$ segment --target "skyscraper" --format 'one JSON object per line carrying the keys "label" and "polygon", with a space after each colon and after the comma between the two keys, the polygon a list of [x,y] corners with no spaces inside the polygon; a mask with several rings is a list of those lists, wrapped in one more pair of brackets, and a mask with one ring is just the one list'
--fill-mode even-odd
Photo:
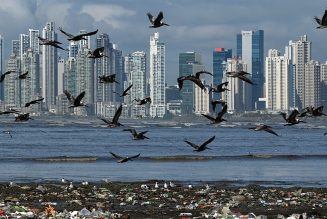
{"label": "skyscraper", "polygon": [[304,86],[305,70],[305,64],[311,60],[311,42],[309,41],[308,40],[306,35],[302,35],[299,40],[295,41],[289,41],[289,45],[286,48],[287,53],[287,58],[291,60],[295,68],[294,76],[295,94],[295,107],[301,109],[305,107],[304,104],[304,100],[305,90]]}
{"label": "skyscraper", "polygon": [[[4,72],[4,68],[3,64],[4,60],[3,55],[4,55],[3,50],[4,52],[4,40],[1,34],[0,36],[0,74],[1,76]],[[3,86],[1,82],[0,87],[0,100],[3,100]]]}
{"label": "skyscraper", "polygon": [[150,95],[152,102],[150,106],[150,117],[163,117],[165,114],[166,105],[165,107],[165,44],[160,42],[159,41],[159,33],[157,32],[150,37],[150,77],[149,81],[150,85]]}
{"label": "skyscraper", "polygon": [[34,53],[39,53],[40,51],[39,40],[38,38],[39,34],[39,30],[37,30],[29,29],[29,46],[32,50],[33,48]]}
{"label": "skyscraper", "polygon": [[12,40],[12,51],[11,49],[12,54],[15,54],[16,56],[20,56],[20,40]]}
{"label": "skyscraper", "polygon": [[[204,65],[202,63],[202,59],[201,54],[194,52],[188,52],[184,53],[180,53],[179,56],[179,77],[194,74],[199,71],[204,69]],[[180,92],[181,93],[182,101],[183,99],[181,110],[183,115],[184,114],[192,114],[194,110],[194,94],[195,96],[194,89],[194,83],[190,81],[184,81],[183,83],[183,87]],[[201,77],[205,77],[202,74]]]}
{"label": "skyscraper", "polygon": [[[58,71],[58,65],[57,48],[50,46],[45,46],[41,46],[42,56],[42,70],[41,79],[42,95],[45,99],[46,105],[49,111],[54,108],[55,102],[58,91],[58,75],[57,77]],[[55,31],[55,26],[54,22],[48,22],[42,31],[42,37],[51,40],[57,40],[57,35]]]}
{"label": "skyscraper", "polygon": [[266,75],[265,74],[266,100],[266,108],[270,110],[277,111],[286,111],[290,109],[290,77],[291,71],[290,73],[291,67],[290,69],[291,64],[289,59],[284,56],[280,56],[279,50],[271,49],[268,52],[268,57],[266,57],[265,67],[265,71]]}
{"label": "skyscraper", "polygon": [[[222,83],[225,65],[224,63],[226,62],[228,58],[232,58],[232,50],[230,49],[226,50],[223,48],[215,48],[215,50],[213,52],[213,84],[216,85]],[[219,99],[221,98],[221,94],[219,93],[215,93],[213,92],[214,99]]]}
{"label": "skyscraper", "polygon": [[320,69],[321,67],[319,62],[317,61],[311,60],[305,64],[304,85],[304,89],[305,91],[303,101],[303,106],[308,107],[306,106],[311,106],[318,107],[320,104]]}
{"label": "skyscraper", "polygon": [[323,64],[321,64],[321,65],[320,74],[321,72],[320,81],[320,104],[326,106],[327,106],[327,61]]}
{"label": "skyscraper", "polygon": [[14,54],[12,54],[8,60],[7,63],[6,71],[15,71],[15,72],[8,75],[6,77],[3,83],[4,85],[4,100],[8,107],[19,107],[21,102],[20,102],[19,81],[17,78],[20,71],[20,59]]}
{"label": "skyscraper", "polygon": [[256,85],[252,87],[252,104],[251,108],[255,110],[255,102],[261,97],[263,97],[264,70],[264,31],[262,30],[255,31],[249,30],[251,31],[242,31],[241,34],[237,34],[237,57],[242,59],[247,65],[248,72],[250,73],[253,81]]}
{"label": "skyscraper", "polygon": [[20,34],[20,48],[19,52],[20,50],[19,58],[22,59],[24,53],[28,52],[27,51],[30,47],[30,39],[29,35],[25,34]]}

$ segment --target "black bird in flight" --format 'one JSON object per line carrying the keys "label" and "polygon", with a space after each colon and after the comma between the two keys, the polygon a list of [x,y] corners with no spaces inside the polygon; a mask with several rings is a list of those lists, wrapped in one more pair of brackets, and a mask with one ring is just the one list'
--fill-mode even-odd
{"label": "black bird in flight", "polygon": [[193,143],[186,140],[183,142],[185,142],[194,148],[194,150],[192,151],[200,152],[210,148],[207,147],[208,144],[212,142],[215,138],[215,136],[212,137],[208,140],[202,144],[201,145],[197,145]]}
{"label": "black bird in flight", "polygon": [[212,121],[212,124],[216,124],[220,123],[224,121],[227,121],[221,117],[227,112],[227,104],[225,104],[222,109],[221,112],[218,113],[216,118],[210,116],[205,114],[200,114],[202,115],[211,121]]}
{"label": "black bird in flight", "polygon": [[222,83],[216,86],[212,86],[209,91],[209,93],[212,92],[220,93],[225,91],[227,91],[225,90],[230,91],[226,86],[227,86],[229,82],[228,81],[223,83]]}
{"label": "black bird in flight", "polygon": [[245,76],[251,74],[244,71],[239,71],[237,72],[226,72],[227,77],[239,78],[239,79],[244,81],[252,85],[257,85],[253,83],[250,79]]}
{"label": "black bird in flight", "polygon": [[12,113],[16,113],[20,112],[14,109],[8,109],[10,110],[3,111],[1,112],[0,110],[0,115],[8,114]]}
{"label": "black bird in flight", "polygon": [[149,19],[150,23],[151,21],[152,26],[148,26],[151,28],[156,28],[160,27],[164,25],[169,26],[167,23],[162,22],[163,17],[163,13],[161,10],[156,18],[150,13],[147,13],[147,15]]}
{"label": "black bird in flight", "polygon": [[47,45],[55,47],[63,50],[68,51],[68,49],[65,49],[58,45],[59,44],[63,44],[55,40],[50,40],[40,37],[39,35],[38,38],[40,41],[39,40],[39,45]]}
{"label": "black bird in flight", "polygon": [[297,116],[300,114],[298,110],[294,109],[287,118],[286,113],[282,112],[280,114],[284,119],[284,120],[288,123],[283,126],[288,126],[298,124],[302,122],[302,123],[306,123],[305,122],[298,119]]}
{"label": "black bird in flight", "polygon": [[100,118],[100,119],[109,125],[108,126],[108,127],[113,128],[120,126],[124,126],[122,124],[118,122],[118,120],[122,112],[122,104],[121,104],[118,109],[117,109],[113,118],[112,121],[106,120],[108,119]]}
{"label": "black bird in flight", "polygon": [[311,114],[313,117],[322,116],[324,115],[325,116],[327,115],[323,112],[323,108],[325,107],[321,106],[320,106],[316,108],[312,106],[308,107],[306,107],[307,112]]}
{"label": "black bird in flight", "polygon": [[59,26],[59,30],[64,34],[67,36],[69,41],[76,41],[85,40],[87,39],[84,37],[89,36],[96,34],[98,32],[98,28],[96,31],[84,33],[76,35],[71,34],[66,32],[60,27]]}
{"label": "black bird in flight", "polygon": [[200,71],[198,72],[194,75],[182,76],[178,78],[177,79],[178,84],[179,88],[179,90],[181,90],[183,86],[183,81],[185,80],[189,80],[193,82],[201,88],[202,90],[206,88],[205,87],[200,79],[200,75],[203,74],[208,74],[213,76],[213,74],[207,71]]}
{"label": "black bird in flight", "polygon": [[68,107],[70,108],[73,107],[86,106],[85,104],[81,102],[82,99],[85,95],[85,91],[84,91],[77,96],[76,98],[70,94],[67,90],[64,90],[64,93],[69,101],[72,105]]}
{"label": "black bird in flight", "polygon": [[111,74],[113,75],[105,75],[99,76],[100,81],[98,82],[101,83],[115,83],[119,84],[120,83],[115,80],[116,74]]}
{"label": "black bird in flight", "polygon": [[315,21],[320,25],[316,28],[321,29],[326,28],[327,26],[327,10],[325,10],[324,14],[322,18],[323,19],[320,19],[316,16],[314,17]]}
{"label": "black bird in flight", "polygon": [[1,75],[0,80],[0,82],[3,82],[5,78],[5,76],[10,74],[14,72],[17,72],[15,71],[9,71],[5,72],[5,73]]}
{"label": "black bird in flight", "polygon": [[216,106],[217,104],[221,104],[222,106],[226,105],[226,101],[221,99],[219,100],[212,100],[211,103],[213,111],[215,111]]}
{"label": "black bird in flight", "polygon": [[28,73],[30,72],[26,71],[25,73],[19,75],[18,78],[19,79],[24,80],[22,79],[27,79],[28,77]]}
{"label": "black bird in flight", "polygon": [[135,99],[133,100],[138,102],[137,105],[143,105],[147,103],[151,103],[152,101],[151,102],[151,97],[146,97],[146,98],[139,100],[141,99]]}
{"label": "black bird in flight", "polygon": [[15,118],[15,122],[20,122],[24,121],[33,120],[32,117],[31,119],[29,113],[24,113],[22,114],[18,114]]}
{"label": "black bird in flight", "polygon": [[112,92],[117,94],[121,96],[119,97],[121,97],[129,95],[128,91],[130,90],[133,85],[132,83],[130,86],[125,89],[121,95],[119,93],[115,92]]}
{"label": "black bird in flight", "polygon": [[116,161],[119,163],[123,163],[129,161],[133,161],[131,160],[140,156],[140,153],[136,155],[129,157],[122,157],[112,152],[109,153],[115,158],[119,160]]}
{"label": "black bird in flight", "polygon": [[145,134],[149,131],[145,131],[137,133],[135,129],[133,128],[128,128],[130,129],[125,129],[122,131],[130,131],[132,133],[134,141],[135,140],[139,140],[150,139],[143,134]]}
{"label": "black bird in flight", "polygon": [[25,107],[29,107],[31,104],[35,104],[38,103],[39,104],[42,100],[43,102],[44,98],[40,98],[40,99],[33,100],[29,102],[28,101],[25,105]]}
{"label": "black bird in flight", "polygon": [[104,54],[104,47],[99,47],[101,48],[98,48],[92,51],[89,51],[88,58],[97,58],[108,57],[108,56]]}
{"label": "black bird in flight", "polygon": [[279,136],[279,135],[271,129],[273,128],[267,125],[261,124],[262,125],[258,125],[255,127],[251,127],[248,129],[253,129],[255,131],[264,131],[268,132],[277,136]]}

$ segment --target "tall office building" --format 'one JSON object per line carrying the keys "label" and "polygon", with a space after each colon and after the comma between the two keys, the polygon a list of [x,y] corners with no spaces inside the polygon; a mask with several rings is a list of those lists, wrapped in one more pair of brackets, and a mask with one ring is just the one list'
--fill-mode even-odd
{"label": "tall office building", "polygon": [[64,80],[65,64],[65,60],[62,58],[58,58],[58,80],[57,78],[58,82],[58,95],[59,95],[63,94],[64,86]]}
{"label": "tall office building", "polygon": [[266,76],[265,74],[266,102],[266,108],[273,111],[286,111],[290,109],[290,99],[289,101],[290,93],[290,77],[291,64],[289,59],[284,56],[280,56],[279,50],[271,49],[268,52],[268,57],[266,57],[265,65],[265,69]]}
{"label": "tall office building", "polygon": [[65,69],[63,77],[63,90],[66,90],[73,94],[77,94],[78,93],[77,90],[76,85],[77,87],[76,79],[77,81],[76,63],[76,58],[72,57],[69,57],[65,64]]}
{"label": "tall office building", "polygon": [[[224,64],[227,60],[228,58],[232,58],[232,50],[230,49],[226,50],[223,48],[215,48],[215,49],[213,52],[213,85],[217,85],[221,83],[222,83],[224,71],[225,71],[225,64]],[[221,99],[221,95],[222,94],[213,92],[213,98],[216,99]]]}
{"label": "tall office building", "polygon": [[39,34],[39,30],[37,30],[29,29],[29,46],[32,50],[33,48],[34,53],[39,53],[40,51],[39,40],[38,38]]}
{"label": "tall office building", "polygon": [[[227,78],[225,73],[224,75],[224,81],[228,81],[229,82],[228,86],[230,90],[229,92],[225,92],[224,91],[222,100],[223,98],[226,102],[227,100],[228,109],[229,111],[236,112],[241,112],[248,111],[252,109],[252,99],[251,95],[252,93],[252,89],[251,85],[237,78],[228,77]],[[237,71],[247,71],[247,63],[246,63],[242,60],[235,58],[231,58],[233,59],[227,59],[226,66],[226,72]],[[251,76],[246,76],[250,79],[251,79]]]}
{"label": "tall office building", "polygon": [[30,39],[29,35],[25,34],[20,34],[20,56],[19,54],[20,59],[22,59],[24,52],[25,54],[30,47]]}
{"label": "tall office building", "polygon": [[11,53],[17,55],[15,56],[20,56],[20,40],[12,40],[12,44],[11,47],[12,45],[11,49],[12,47]]}
{"label": "tall office building", "polygon": [[320,75],[320,104],[324,106],[327,106],[327,61],[323,64],[321,64]]}
{"label": "tall office building", "polygon": [[[202,63],[202,59],[201,54],[194,52],[188,52],[184,53],[180,53],[179,56],[179,77],[184,76],[195,74],[197,72],[201,70],[204,70],[204,66]],[[194,111],[194,96],[195,96],[194,92],[195,86],[193,82],[189,81],[184,81],[183,83],[183,87],[180,92],[182,99],[182,103],[181,110],[182,114],[192,114]],[[199,76],[203,79],[204,75]]]}
{"label": "tall office building", "polygon": [[255,31],[249,30],[251,31],[242,31],[241,34],[237,34],[237,57],[242,59],[247,65],[248,72],[250,73],[253,81],[257,85],[252,87],[252,104],[251,108],[254,109],[256,108],[256,103],[260,97],[263,97],[264,69],[264,31],[262,30]]}
{"label": "tall office building", "polygon": [[[210,111],[210,96],[208,91],[210,88],[210,86],[209,85],[205,85],[205,89],[202,90],[199,86],[194,86],[194,113],[198,115],[204,114],[208,114]],[[205,84],[205,81],[202,82]]]}
{"label": "tall office building", "polygon": [[7,106],[12,107],[19,107],[21,102],[20,103],[20,99],[19,84],[20,80],[17,80],[17,78],[21,69],[20,68],[20,58],[14,54],[12,54],[8,60],[7,62],[6,71],[15,71],[15,72],[8,75],[6,77],[3,83],[4,85],[4,100]]}
{"label": "tall office building", "polygon": [[300,109],[302,109],[306,107],[304,104],[305,89],[304,85],[305,71],[305,64],[311,60],[311,42],[309,41],[308,40],[306,35],[302,35],[299,40],[295,41],[289,41],[289,45],[286,48],[286,53],[288,58],[292,60],[292,64],[294,65],[295,69],[294,75],[295,94],[296,95],[295,100],[295,106]]}
{"label": "tall office building", "polygon": [[135,104],[134,99],[144,99],[146,96],[146,56],[145,52],[141,51],[137,51],[130,54],[124,58],[126,67],[125,70],[128,76],[128,79],[125,84],[125,90],[128,86],[133,85],[129,92],[128,91],[129,95],[124,98],[124,102],[131,104],[130,112],[131,118],[141,116],[143,117],[146,116],[146,109],[147,105],[139,105]]}
{"label": "tall office building", "polygon": [[311,60],[305,64],[304,83],[304,89],[305,91],[303,101],[303,106],[307,107],[310,106],[318,107],[320,104],[320,69],[321,67],[319,62]]}
{"label": "tall office building", "polygon": [[[57,96],[58,92],[58,75],[57,77],[58,71],[58,65],[57,48],[50,46],[45,46],[41,46],[42,56],[42,68],[41,81],[42,95],[45,99],[46,106],[49,110],[54,109],[55,101],[56,101],[55,97]],[[55,26],[54,22],[48,22],[42,31],[42,37],[51,40],[57,40],[57,35],[55,31]]]}
{"label": "tall office building", "polygon": [[150,95],[152,102],[150,105],[150,117],[164,117],[166,108],[165,103],[165,44],[159,41],[159,33],[157,32],[150,37],[150,77],[149,81],[150,85]]}
{"label": "tall office building", "polygon": [[70,41],[72,42],[69,42],[68,51],[68,55],[69,59],[71,57],[76,58],[77,56],[77,55],[79,48],[79,43],[74,41]]}
{"label": "tall office building", "polygon": [[[123,76],[125,76],[123,72],[123,60],[122,51],[118,49],[118,45],[116,44],[110,43],[109,58],[110,56],[110,73],[112,74],[116,74],[116,79],[119,83],[120,84],[115,83],[115,87],[112,89],[118,93],[122,93],[124,89],[123,82],[127,80],[128,79]],[[113,97],[113,102],[120,102],[124,99],[117,95]]]}
{"label": "tall office building", "polygon": [[41,96],[40,85],[40,65],[39,54],[34,52],[30,47],[25,54],[24,52],[22,59],[21,60],[21,68],[22,72],[28,72],[28,78],[27,78],[23,80],[19,80],[20,86],[20,95],[22,107],[26,103],[38,98]]}
{"label": "tall office building", "polygon": [[[3,54],[4,56],[4,40],[1,34],[0,36],[0,74],[1,76],[4,72],[4,68],[3,64],[4,60]],[[1,82],[0,87],[0,100],[3,100],[3,86]]]}

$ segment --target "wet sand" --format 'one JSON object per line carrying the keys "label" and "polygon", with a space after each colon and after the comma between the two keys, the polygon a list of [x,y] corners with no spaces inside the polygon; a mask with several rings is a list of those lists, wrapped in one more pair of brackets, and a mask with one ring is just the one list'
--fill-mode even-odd
{"label": "wet sand", "polygon": [[116,213],[118,218],[128,218],[127,215],[131,218],[181,218],[181,213],[191,213],[193,217],[205,218],[204,216],[210,209],[216,208],[228,215],[236,214],[241,214],[246,215],[251,212],[257,215],[265,215],[269,218],[276,218],[278,214],[288,216],[294,213],[301,214],[305,212],[309,215],[316,215],[316,218],[327,218],[327,188],[303,188],[295,187],[291,188],[269,187],[263,187],[255,185],[250,185],[242,187],[238,187],[219,182],[210,182],[206,187],[207,183],[203,182],[191,186],[185,183],[181,183],[175,182],[175,187],[170,187],[167,181],[167,188],[163,188],[164,182],[158,181],[159,188],[155,188],[155,181],[150,181],[146,182],[135,182],[131,183],[115,182],[91,183],[84,185],[80,182],[74,182],[72,189],[69,183],[22,183],[11,185],[4,183],[0,183],[0,209],[8,210],[10,206],[24,206],[31,211],[35,212],[35,215],[43,215],[46,207],[51,206],[58,212],[66,212],[79,211],[84,208],[93,211]]}

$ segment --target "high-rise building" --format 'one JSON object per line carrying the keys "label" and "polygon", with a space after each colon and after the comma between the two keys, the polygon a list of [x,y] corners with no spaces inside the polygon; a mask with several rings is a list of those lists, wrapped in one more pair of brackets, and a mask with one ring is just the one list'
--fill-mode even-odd
{"label": "high-rise building", "polygon": [[[210,88],[210,86],[209,85],[205,85],[205,89],[202,89],[198,86],[194,86],[194,113],[198,115],[204,114],[208,114],[210,111],[210,96],[208,91]],[[205,84],[204,80],[203,83]]]}
{"label": "high-rise building", "polygon": [[[223,76],[225,69],[225,64],[224,64],[227,60],[228,58],[232,58],[232,50],[230,49],[226,50],[223,48],[215,48],[215,49],[213,52],[213,85],[217,85],[221,83],[222,83]],[[222,94],[213,92],[213,98],[216,99],[220,99],[221,97],[221,95]]]}
{"label": "high-rise building", "polygon": [[[144,99],[146,96],[146,56],[145,52],[141,51],[137,51],[130,54],[123,59],[127,60],[125,62],[126,68],[125,72],[128,74],[128,79],[125,84],[125,90],[128,86],[133,85],[129,92],[129,94],[124,98],[124,102],[131,104],[130,115],[135,118],[139,116],[146,117],[146,111],[147,105],[139,105],[135,104],[134,99]],[[126,62],[128,59],[128,63]]]}
{"label": "high-rise building", "polygon": [[150,37],[150,77],[149,81],[150,85],[150,95],[152,102],[150,105],[150,117],[164,117],[166,108],[165,103],[165,44],[159,41],[159,33],[157,32]]}
{"label": "high-rise building", "polygon": [[12,54],[8,60],[7,64],[6,71],[15,71],[15,72],[8,75],[6,77],[3,83],[4,83],[4,100],[7,106],[12,107],[19,107],[21,102],[20,103],[20,99],[19,84],[20,80],[17,80],[20,70],[20,58],[14,54]]}
{"label": "high-rise building", "polygon": [[20,56],[20,40],[12,40],[12,51],[11,49],[12,54],[15,54],[16,56]]}
{"label": "high-rise building", "polygon": [[288,46],[286,48],[286,54],[288,59],[292,60],[292,64],[294,65],[294,73],[295,96],[296,94],[295,101],[295,107],[302,109],[306,107],[304,104],[305,89],[304,85],[305,71],[305,64],[311,60],[311,42],[309,41],[308,40],[306,35],[302,35],[299,40],[295,41],[290,41]]}
{"label": "high-rise building", "polygon": [[[230,77],[226,77],[226,74],[224,74],[224,81],[228,81],[229,82],[228,86],[230,90],[229,92],[225,92],[224,91],[222,100],[223,98],[226,102],[227,100],[228,109],[229,111],[236,112],[241,112],[248,111],[252,109],[252,99],[251,95],[252,93],[252,89],[251,85],[237,78]],[[226,66],[226,72],[237,71],[247,71],[247,64],[242,60],[235,58],[231,58],[233,59],[227,59]],[[251,76],[246,76],[250,79],[251,79]]]}
{"label": "high-rise building", "polygon": [[75,42],[76,41],[71,41],[69,44],[68,51],[68,55],[69,59],[71,57],[76,58],[77,56],[77,55],[79,48],[79,43]]}
{"label": "high-rise building", "polygon": [[317,61],[311,60],[305,64],[304,83],[304,91],[305,89],[303,101],[303,106],[307,107],[310,106],[318,107],[320,104],[320,69],[321,67],[319,62]]}
{"label": "high-rise building", "polygon": [[58,82],[58,95],[59,95],[63,94],[64,86],[64,80],[65,64],[65,60],[62,58],[58,58],[58,80],[57,78]]}
{"label": "high-rise building", "polygon": [[[50,46],[46,46],[41,46],[42,56],[42,68],[41,81],[42,95],[45,99],[46,107],[50,110],[55,109],[54,104],[55,106],[56,97],[58,93],[58,65],[57,48]],[[57,40],[57,35],[55,31],[55,26],[54,22],[48,22],[42,31],[42,37],[51,40]]]}
{"label": "high-rise building", "polygon": [[39,53],[40,51],[39,40],[38,38],[39,34],[39,30],[37,30],[29,29],[29,37],[30,43],[29,41],[29,46],[34,52],[35,53]]}
{"label": "high-rise building", "polygon": [[324,106],[327,106],[327,61],[323,64],[321,64],[320,75],[320,104]]}
{"label": "high-rise building", "polygon": [[[118,49],[118,45],[116,44],[110,43],[109,58],[110,56],[110,74],[116,74],[116,80],[120,83],[115,83],[113,90],[117,92],[118,93],[122,93],[124,89],[124,83],[122,83],[128,79],[125,77],[123,70],[123,60],[122,51]],[[115,96],[114,96],[112,101],[115,102],[120,102],[124,99],[117,95]]]}
{"label": "high-rise building", "polygon": [[[1,76],[4,72],[4,67],[3,65],[4,59],[3,55],[4,55],[3,51],[4,53],[4,40],[1,34],[0,36],[0,74]],[[0,87],[0,100],[3,100],[3,86],[1,82]]]}
{"label": "high-rise building", "polygon": [[20,56],[19,54],[20,59],[22,59],[24,52],[25,54],[30,47],[30,39],[29,35],[25,34],[20,34]]}
{"label": "high-rise building", "polygon": [[237,57],[242,59],[247,65],[248,72],[250,73],[253,81],[256,85],[252,87],[252,104],[251,108],[254,109],[256,108],[256,103],[260,97],[263,97],[264,69],[264,30],[259,30],[255,31],[249,30],[251,31],[243,31],[239,34],[237,34]]}
{"label": "high-rise building", "polygon": [[266,57],[265,65],[265,69],[266,76],[265,74],[266,102],[266,108],[273,111],[286,111],[290,109],[290,77],[291,64],[289,59],[284,56],[280,56],[279,50],[271,49],[268,52],[268,57]]}
{"label": "high-rise building", "polygon": [[[204,66],[202,63],[202,58],[201,54],[194,52],[187,52],[183,53],[179,53],[179,77],[184,76],[195,74],[197,72],[201,70],[204,70]],[[192,114],[194,111],[194,95],[195,97],[194,90],[194,86],[196,86],[193,82],[189,81],[183,81],[183,87],[180,92],[181,94],[182,100],[182,104],[181,108],[182,114]],[[204,75],[199,76],[203,79]]]}

